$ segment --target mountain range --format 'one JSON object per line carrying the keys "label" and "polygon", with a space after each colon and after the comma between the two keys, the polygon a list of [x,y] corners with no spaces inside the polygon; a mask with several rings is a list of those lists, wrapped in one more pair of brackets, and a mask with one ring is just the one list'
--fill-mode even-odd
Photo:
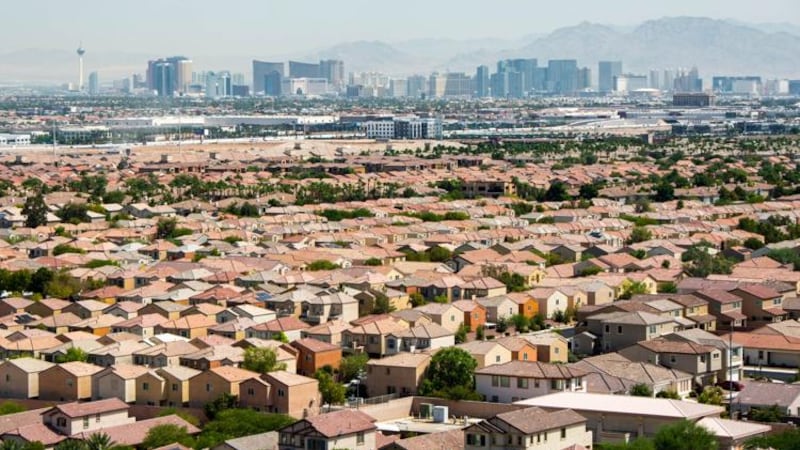
{"label": "mountain range", "polygon": [[[635,26],[622,27],[585,22],[544,34],[529,33],[516,40],[488,38],[478,38],[466,40],[444,39],[418,39],[399,42],[363,41],[341,43],[295,55],[275,55],[270,59],[281,60],[292,59],[313,61],[328,58],[343,59],[348,72],[375,71],[397,75],[426,74],[432,71],[458,71],[473,73],[478,65],[486,64],[493,68],[497,60],[508,58],[538,58],[540,66],[546,65],[548,59],[577,59],[580,66],[588,66],[595,72],[598,60],[622,60],[625,72],[646,74],[647,70],[697,66],[702,76],[709,78],[713,75],[760,75],[764,77],[800,78],[800,67],[796,55],[800,54],[800,26],[787,23],[771,24],[749,24],[727,20],[691,17],[671,17],[647,21]],[[76,62],[74,51],[43,49],[26,49],[0,55],[0,82],[54,83],[74,78]],[[104,81],[144,72],[147,60],[156,56],[167,56],[116,52],[91,53],[91,64],[87,64],[87,72],[97,70]],[[190,55],[195,62],[195,71],[223,68],[250,75],[250,55],[200,55]]]}

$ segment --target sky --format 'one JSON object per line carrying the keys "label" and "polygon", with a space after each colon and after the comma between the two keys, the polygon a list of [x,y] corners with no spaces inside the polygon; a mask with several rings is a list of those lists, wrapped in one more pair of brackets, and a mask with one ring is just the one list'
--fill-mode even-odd
{"label": "sky", "polygon": [[632,0],[574,0],[567,2],[531,0],[351,0],[141,0],[124,2],[113,0],[4,0],[3,24],[0,28],[0,54],[32,48],[43,49],[74,50],[81,41],[88,52],[120,52],[157,55],[181,54],[194,55],[230,54],[266,57],[323,48],[338,43],[359,40],[382,40],[388,42],[425,38],[475,39],[488,37],[515,39],[526,35],[543,33],[585,21],[625,26],[667,16],[700,16],[756,23],[785,22],[789,20],[800,24],[800,2],[796,0],[673,0],[652,1]]}

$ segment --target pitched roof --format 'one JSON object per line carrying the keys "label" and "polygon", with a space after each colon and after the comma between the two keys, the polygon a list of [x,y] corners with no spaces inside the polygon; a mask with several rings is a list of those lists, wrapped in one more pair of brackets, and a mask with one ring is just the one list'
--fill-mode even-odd
{"label": "pitched roof", "polygon": [[73,402],[55,406],[46,414],[50,414],[56,411],[60,412],[68,417],[75,418],[129,409],[129,405],[116,397],[107,399],[83,403]]}
{"label": "pitched roof", "polygon": [[527,435],[586,422],[586,418],[571,410],[567,409],[558,411],[548,412],[536,407],[517,410],[499,414],[488,421],[492,422],[498,420],[502,421],[523,433]]}
{"label": "pitched roof", "polygon": [[554,364],[535,361],[523,361],[515,360],[502,364],[491,365],[475,371],[475,375],[495,375],[521,377],[544,379],[568,379],[580,377],[586,375],[586,371],[561,364]]}
{"label": "pitched roof", "polygon": [[359,432],[371,431],[376,429],[373,418],[360,411],[346,409],[339,411],[323,414],[305,419],[314,429],[325,437],[330,438],[349,435]]}

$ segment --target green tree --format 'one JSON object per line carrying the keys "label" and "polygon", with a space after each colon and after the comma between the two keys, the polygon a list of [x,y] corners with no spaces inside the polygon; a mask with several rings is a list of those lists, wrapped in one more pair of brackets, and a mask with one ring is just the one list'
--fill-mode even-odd
{"label": "green tree", "polygon": [[372,257],[364,261],[364,265],[369,266],[379,266],[383,265],[381,259]]}
{"label": "green tree", "polygon": [[396,309],[388,297],[384,294],[378,291],[375,295],[375,301],[373,309],[372,314],[385,314],[390,313],[395,311]]}
{"label": "green tree", "polygon": [[545,194],[544,199],[547,201],[553,201],[557,202],[561,201],[565,201],[569,199],[569,195],[567,191],[567,186],[562,182],[556,179],[549,187]]}
{"label": "green tree", "polygon": [[339,368],[339,381],[346,382],[355,379],[366,372],[366,366],[369,359],[368,355],[364,353],[356,353],[342,358]]}
{"label": "green tree", "polygon": [[776,404],[768,407],[751,408],[748,414],[748,419],[759,422],[782,422],[786,415],[785,409],[780,408]]}
{"label": "green tree", "polygon": [[[55,446],[55,450],[87,450],[86,444],[83,440],[73,439],[65,439],[59,443]],[[7,450],[12,450],[10,449],[4,449]]]}
{"label": "green tree", "polygon": [[656,434],[653,440],[656,450],[718,450],[719,444],[715,436],[712,432],[698,424],[685,420],[680,421],[669,425],[662,426]]}
{"label": "green tree", "polygon": [[460,344],[466,342],[467,338],[468,331],[468,327],[464,324],[462,323],[459,327],[455,334],[455,340],[456,344]]}
{"label": "green tree", "polygon": [[435,246],[428,251],[430,262],[444,262],[448,260],[452,257],[451,251],[443,247],[439,246]]}
{"label": "green tree", "polygon": [[703,390],[698,396],[697,401],[703,404],[718,405],[716,406],[722,405],[724,398],[724,392],[720,387],[716,386],[706,386]]}
{"label": "green tree", "polygon": [[0,416],[22,412],[28,410],[24,406],[18,403],[11,401],[5,401],[2,403],[0,403]]}
{"label": "green tree", "polygon": [[595,198],[599,195],[599,191],[598,187],[594,184],[584,184],[580,186],[579,193],[580,198],[590,200]]}
{"label": "green tree", "polygon": [[678,393],[678,392],[672,389],[667,389],[669,390],[663,390],[658,392],[656,395],[657,398],[664,398],[668,399],[681,400],[681,397]]}
{"label": "green tree", "polygon": [[425,298],[420,293],[416,292],[415,292],[409,295],[411,306],[416,307],[421,306],[427,304],[427,302]]}
{"label": "green tree", "polygon": [[653,397],[653,390],[647,385],[643,383],[639,383],[631,387],[630,392],[630,396],[647,397]]}
{"label": "green tree", "polygon": [[674,199],[674,189],[673,185],[668,182],[663,181],[656,186],[653,196],[653,200],[657,202],[665,202],[670,201]]}
{"label": "green tree", "polygon": [[295,422],[291,416],[259,412],[251,409],[228,409],[218,413],[214,420],[206,423],[198,440],[197,448],[211,448],[226,440],[240,437],[253,435],[277,430]]}
{"label": "green tree", "polygon": [[316,260],[307,265],[307,270],[312,271],[335,270],[341,267],[340,266],[330,261],[326,260]]}
{"label": "green tree", "polygon": [[153,427],[148,431],[144,440],[140,446],[146,449],[152,449],[162,447],[174,443],[178,443],[190,447],[194,446],[194,440],[188,432],[185,426],[180,426],[173,424],[161,424]]}
{"label": "green tree", "polygon": [[420,388],[421,394],[454,399],[459,396],[463,398],[466,392],[466,398],[480,398],[474,391],[474,373],[478,362],[465,350],[455,347],[449,347],[439,351],[432,357],[423,382]]}
{"label": "green tree", "polygon": [[90,217],[88,215],[88,209],[86,204],[69,203],[61,208],[56,214],[62,221],[74,224],[83,223],[87,223],[91,221]]}
{"label": "green tree", "polygon": [[636,281],[631,283],[624,287],[623,292],[620,296],[620,299],[629,299],[636,295],[642,295],[650,293],[649,289],[645,283]]}
{"label": "green tree", "polygon": [[597,446],[597,449],[602,450],[655,450],[654,444],[652,440],[647,438],[639,438],[627,443],[604,443]]}
{"label": "green tree", "polygon": [[319,389],[323,403],[330,405],[338,405],[344,403],[346,394],[346,387],[342,384],[336,382],[331,374],[323,370],[318,370],[313,376],[319,381]]}
{"label": "green tree", "polygon": [[48,209],[41,191],[39,191],[33,196],[27,198],[21,212],[26,217],[25,222],[25,226],[29,228],[36,228],[47,224],[47,215]]}
{"label": "green tree", "polygon": [[236,408],[238,405],[238,397],[228,393],[223,393],[222,395],[213,401],[204,405],[204,412],[209,419],[214,420],[218,415],[224,411]]}
{"label": "green tree", "polygon": [[632,230],[630,235],[628,239],[628,243],[631,244],[643,242],[648,241],[652,239],[652,234],[650,230],[644,227],[639,226],[635,226]]}
{"label": "green tree", "polygon": [[112,441],[109,435],[105,433],[99,433],[97,432],[90,435],[85,441],[88,450],[110,450],[116,448],[116,443]]}
{"label": "green tree", "polygon": [[72,362],[76,361],[83,362],[87,362],[88,358],[88,354],[82,349],[78,347],[70,347],[64,355],[60,355],[55,359],[59,363]]}
{"label": "green tree", "polygon": [[250,347],[245,350],[244,357],[241,367],[247,370],[259,373],[266,373],[275,371],[286,370],[286,364],[277,361],[277,354],[274,349],[267,347]]}
{"label": "green tree", "polygon": [[521,314],[514,314],[509,320],[514,327],[517,332],[524,333],[529,330],[531,326],[531,322],[528,317]]}
{"label": "green tree", "polygon": [[479,340],[484,340],[485,336],[485,331],[483,325],[478,325],[480,326],[476,327],[476,339]]}
{"label": "green tree", "polygon": [[677,293],[677,285],[673,282],[664,282],[659,284],[657,288],[658,293],[673,293],[671,294]]}
{"label": "green tree", "polygon": [[743,242],[743,246],[749,249],[753,250],[757,250],[764,247],[764,243],[759,239],[754,237],[750,237]]}
{"label": "green tree", "polygon": [[775,449],[776,450],[800,450],[800,429],[796,428],[790,428],[783,431],[765,436],[756,437],[749,440],[745,443],[745,448],[748,450]]}
{"label": "green tree", "polygon": [[54,274],[52,279],[46,283],[44,292],[47,296],[63,299],[70,299],[74,297],[82,291],[83,287],[80,281],[72,277],[66,272],[58,272]]}

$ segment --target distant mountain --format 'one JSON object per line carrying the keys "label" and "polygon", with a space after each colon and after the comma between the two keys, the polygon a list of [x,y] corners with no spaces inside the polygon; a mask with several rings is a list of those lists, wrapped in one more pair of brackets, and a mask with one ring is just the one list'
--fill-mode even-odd
{"label": "distant mountain", "polygon": [[[755,74],[767,77],[800,78],[800,64],[796,63],[800,50],[800,26],[787,23],[771,24],[745,24],[728,20],[688,17],[674,17],[648,21],[636,26],[603,25],[586,22],[558,29],[545,35],[518,30],[524,37],[517,39],[478,38],[461,40],[436,38],[411,40],[389,43],[378,41],[361,41],[341,43],[301,54],[273,56],[275,60],[293,59],[311,61],[332,58],[344,60],[346,72],[377,71],[399,76],[436,71],[458,71],[473,73],[478,65],[486,64],[493,68],[498,60],[508,58],[537,58],[541,66],[547,65],[547,59],[577,59],[580,66],[591,67],[596,78],[596,63],[600,60],[622,60],[625,72],[645,73],[650,69],[657,69],[698,66],[702,77],[709,78],[714,75],[744,75]],[[0,55],[0,82],[23,80],[27,83],[54,83],[75,82],[77,77],[77,58],[73,51],[38,49],[28,49]],[[132,53],[94,52],[90,49],[85,58],[85,74],[98,70],[102,83],[134,73],[143,73],[148,59],[158,56]],[[252,58],[266,55],[240,55],[231,53],[218,55],[192,55],[196,71],[227,69],[249,75]]]}
{"label": "distant mountain", "polygon": [[536,57],[544,64],[547,59],[576,58],[580,65],[595,69],[597,61],[606,59],[623,61],[624,70],[643,73],[652,68],[656,69],[698,66],[702,76],[729,74],[733,75],[756,74],[767,76],[795,77],[800,76],[800,66],[795,58],[800,50],[800,37],[783,32],[769,33],[754,28],[725,21],[703,18],[677,17],[646,21],[628,33],[608,26],[586,23],[559,29],[517,50],[496,55],[502,58],[514,53],[518,57]]}

